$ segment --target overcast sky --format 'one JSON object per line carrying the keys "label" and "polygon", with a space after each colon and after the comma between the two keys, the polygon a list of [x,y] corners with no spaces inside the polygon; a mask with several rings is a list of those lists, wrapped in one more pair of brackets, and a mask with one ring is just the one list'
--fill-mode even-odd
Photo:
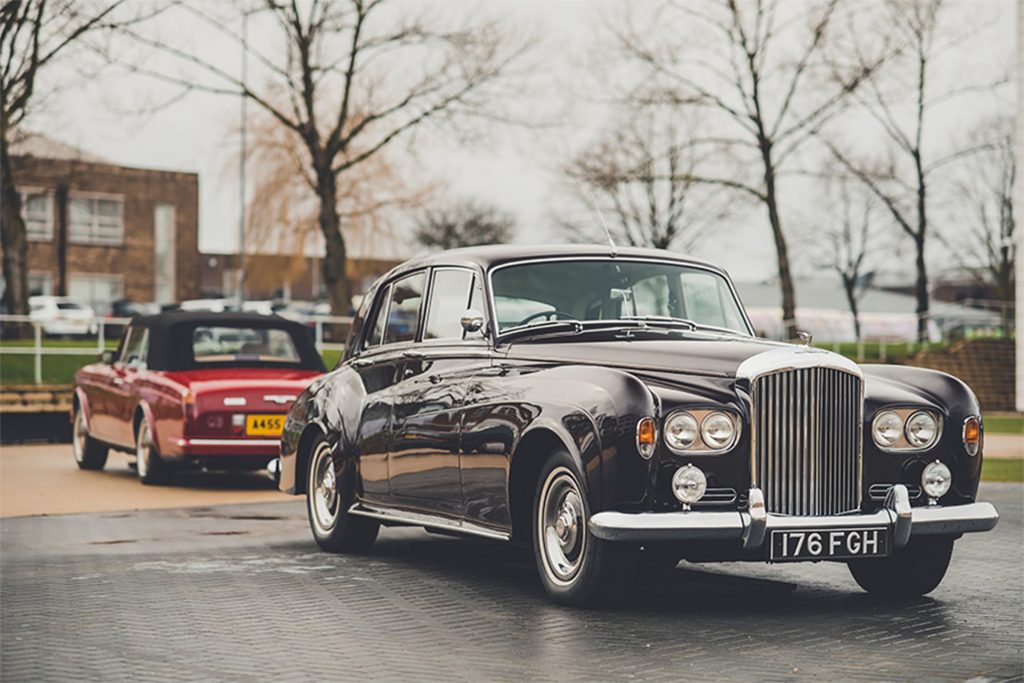
{"label": "overcast sky", "polygon": [[[559,193],[558,163],[605,123],[606,109],[585,103],[586,93],[574,86],[587,82],[584,73],[602,26],[624,12],[624,2],[573,0],[517,1],[488,0],[482,3],[484,11],[507,19],[516,30],[533,31],[539,36],[540,63],[535,89],[516,104],[560,117],[564,126],[538,131],[496,128],[484,140],[466,141],[433,126],[420,130],[415,141],[422,172],[449,186],[453,194],[480,197],[513,211],[519,219],[518,242],[565,241],[553,226],[552,212],[566,198]],[[174,86],[109,70],[85,83],[67,72],[51,74],[49,83],[60,87],[33,116],[28,126],[122,165],[190,171],[200,173],[200,249],[207,252],[229,252],[236,249],[239,202],[237,162],[239,99],[193,92],[168,104],[180,91]],[[943,69],[953,79],[967,69],[997,70],[1001,64],[1012,64],[1015,37],[1014,0],[962,0],[952,9],[960,18],[981,21],[981,29]],[[768,278],[774,270],[774,252],[762,208],[738,213],[700,246],[696,254],[724,265],[739,280]],[[239,69],[240,57],[234,43],[179,16],[168,16],[156,29],[162,36],[179,38],[188,31],[188,40],[228,69]],[[943,135],[970,126],[995,106],[991,97],[963,98],[945,114]],[[253,23],[252,41],[265,43],[270,54],[276,37],[270,28]],[[789,187],[788,205],[804,204],[804,186]],[[476,10],[479,3],[462,1],[445,4],[445,11]],[[799,239],[798,230],[791,228],[790,240]],[[138,112],[159,105],[154,112]],[[1012,100],[1012,90],[1001,96]]]}

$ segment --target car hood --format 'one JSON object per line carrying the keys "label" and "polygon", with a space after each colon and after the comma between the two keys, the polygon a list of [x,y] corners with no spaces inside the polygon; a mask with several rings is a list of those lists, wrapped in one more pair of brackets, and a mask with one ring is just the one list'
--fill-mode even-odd
{"label": "car hood", "polygon": [[739,366],[753,356],[782,348],[800,348],[765,340],[736,337],[717,337],[712,339],[679,338],[668,340],[625,340],[582,342],[521,343],[510,345],[507,356],[510,360],[546,363],[600,365],[628,370],[681,373],[723,378],[734,377]]}

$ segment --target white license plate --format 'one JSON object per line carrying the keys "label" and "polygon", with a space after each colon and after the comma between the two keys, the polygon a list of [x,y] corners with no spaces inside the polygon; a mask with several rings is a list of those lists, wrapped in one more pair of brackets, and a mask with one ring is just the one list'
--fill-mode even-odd
{"label": "white license plate", "polygon": [[889,555],[889,536],[888,529],[883,527],[868,527],[819,530],[776,530],[771,532],[770,547],[770,560],[774,562],[837,559],[851,559],[871,557],[883,557]]}

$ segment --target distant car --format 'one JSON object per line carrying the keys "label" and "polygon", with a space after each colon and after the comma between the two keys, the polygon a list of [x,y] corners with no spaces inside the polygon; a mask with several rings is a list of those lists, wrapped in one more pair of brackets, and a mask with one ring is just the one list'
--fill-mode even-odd
{"label": "distant car", "polygon": [[44,334],[51,335],[70,335],[79,336],[97,333],[97,327],[95,311],[89,306],[68,297],[48,296],[34,296],[29,298],[30,316],[34,323],[39,323]]}
{"label": "distant car", "polygon": [[181,302],[177,305],[177,309],[183,311],[204,311],[220,313],[231,310],[234,304],[234,300],[223,298],[212,298],[210,299],[204,299],[186,300]]}
{"label": "distant car", "polygon": [[209,469],[261,469],[276,457],[285,415],[295,397],[325,369],[307,330],[301,325],[279,317],[248,313],[172,312],[134,318],[126,330],[116,351],[104,353],[102,362],[88,365],[76,372],[72,414],[74,458],[81,469],[99,470],[105,466],[111,448],[135,455],[138,478],[145,484],[166,483],[180,464],[200,464]]}
{"label": "distant car", "polygon": [[152,315],[160,312],[160,304],[149,302],[138,302],[128,299],[120,299],[112,302],[111,306],[110,317],[125,318],[129,318],[141,315]]}

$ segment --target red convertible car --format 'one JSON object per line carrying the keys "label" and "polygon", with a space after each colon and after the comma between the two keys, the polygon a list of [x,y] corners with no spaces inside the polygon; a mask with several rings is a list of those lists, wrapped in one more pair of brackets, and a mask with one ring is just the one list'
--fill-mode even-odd
{"label": "red convertible car", "polygon": [[104,353],[101,362],[82,367],[76,375],[72,415],[74,458],[81,469],[102,470],[111,449],[134,453],[139,479],[145,484],[167,483],[178,466],[199,464],[208,469],[261,469],[277,456],[285,415],[297,395],[325,369],[307,327],[277,316],[241,313],[171,313],[136,317],[125,331],[116,351]]}

